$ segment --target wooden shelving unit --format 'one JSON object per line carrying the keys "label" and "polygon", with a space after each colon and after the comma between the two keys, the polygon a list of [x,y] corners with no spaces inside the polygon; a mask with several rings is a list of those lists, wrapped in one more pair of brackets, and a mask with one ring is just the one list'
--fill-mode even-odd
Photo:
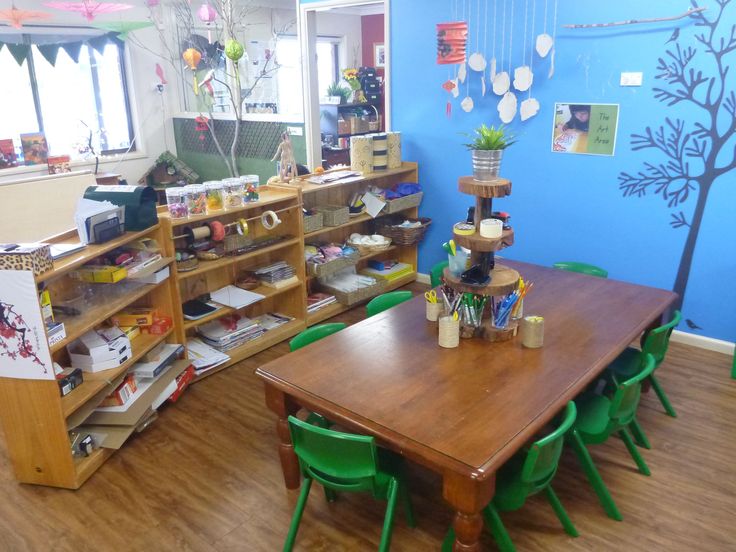
{"label": "wooden shelving unit", "polygon": [[[83,423],[101,402],[120,382],[129,368],[148,352],[162,342],[175,343],[175,333],[173,329],[162,335],[142,334],[132,340],[132,357],[120,367],[96,373],[84,373],[84,382],[62,398],[55,379],[41,380],[0,378],[0,415],[9,454],[17,481],[72,489],[78,488],[116,451],[112,448],[98,448],[85,458],[73,458],[68,432]],[[130,277],[115,284],[81,284],[105,291],[94,295],[92,305],[81,309],[82,313],[76,316],[57,316],[55,321],[64,322],[67,338],[49,347],[45,344],[53,360],[63,366],[70,365],[66,346],[87,331],[105,324],[108,318],[128,306],[153,306],[165,315],[174,314],[176,304],[171,277],[156,285],[138,284]],[[81,285],[70,278],[70,272],[104,254],[143,238],[151,238],[163,244],[162,227],[157,224],[143,231],[127,233],[102,245],[90,245],[76,253],[56,261],[53,269],[35,277],[36,284],[44,284],[50,293],[52,304],[71,298]],[[77,243],[78,238],[75,230],[48,238],[48,243]],[[154,268],[162,268],[172,261],[165,258]],[[138,422],[130,426],[131,433]]]}
{"label": "wooden shelving unit", "polygon": [[[314,184],[307,182],[305,177],[297,184],[292,183],[279,185],[282,189],[297,190],[306,209],[321,205],[347,205],[352,195],[356,192],[364,191],[371,186],[389,188],[400,182],[418,182],[418,164],[411,162],[404,162],[400,168],[372,173],[354,181],[323,184]],[[374,234],[375,221],[387,215],[380,213],[376,219],[365,213],[351,218],[347,223],[332,227],[327,226],[303,235],[304,243],[325,242],[343,243],[351,233]],[[411,273],[389,283],[384,292],[396,289],[416,280],[417,254],[417,244],[409,246],[393,245],[385,250],[361,256],[357,268],[359,270],[365,267],[367,262],[372,259],[396,259],[401,262],[411,264],[415,270]],[[305,323],[309,326],[322,322],[347,310],[351,307],[335,303],[307,315]],[[418,218],[418,207],[413,207],[400,212],[405,218]],[[307,290],[308,294],[318,288],[317,278],[307,277]]]}
{"label": "wooden shelving unit", "polygon": [[[196,331],[199,326],[237,312],[250,318],[270,312],[277,312],[295,319],[225,353],[231,358],[227,363],[199,374],[195,381],[209,376],[292,336],[306,328],[306,307],[304,254],[302,233],[301,197],[297,191],[276,187],[263,186],[259,189],[260,201],[247,203],[240,207],[185,219],[172,219],[161,209],[160,218],[164,235],[165,251],[168,256],[175,256],[177,249],[186,247],[186,241],[180,237],[187,226],[197,227],[212,221],[219,221],[226,225],[241,219],[249,220],[249,236],[256,239],[277,236],[283,238],[278,242],[234,256],[225,256],[216,260],[200,260],[197,269],[179,273],[175,262],[172,267],[173,285],[177,305],[174,313],[176,338],[186,345],[187,338],[196,336]],[[236,282],[240,273],[273,263],[283,259],[296,269],[297,281],[280,288],[261,286],[251,291],[265,295],[264,299],[240,309],[224,307],[209,315],[194,321],[184,319],[181,305],[187,301]],[[266,230],[258,219],[267,210],[276,211],[282,223],[270,231]]]}

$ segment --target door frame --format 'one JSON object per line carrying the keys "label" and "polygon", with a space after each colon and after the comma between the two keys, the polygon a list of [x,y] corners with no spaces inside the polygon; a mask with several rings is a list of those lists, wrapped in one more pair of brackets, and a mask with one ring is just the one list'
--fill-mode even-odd
{"label": "door frame", "polygon": [[320,0],[307,2],[295,0],[299,2],[297,13],[298,38],[302,55],[302,81],[303,87],[305,132],[308,168],[313,169],[317,166],[321,166],[322,155],[320,129],[319,91],[317,78],[316,59],[316,16],[317,12],[332,8],[343,7],[350,7],[382,3],[384,7],[384,42],[386,50],[386,58],[384,72],[384,101],[385,109],[384,118],[386,131],[391,131],[391,77],[390,14],[390,0]]}

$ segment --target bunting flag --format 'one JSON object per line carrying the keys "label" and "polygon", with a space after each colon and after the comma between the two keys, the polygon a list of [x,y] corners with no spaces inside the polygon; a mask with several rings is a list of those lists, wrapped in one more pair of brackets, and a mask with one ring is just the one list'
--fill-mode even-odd
{"label": "bunting flag", "polygon": [[[101,54],[108,43],[123,44],[123,40],[121,34],[117,32],[110,32],[102,35],[81,40],[78,39],[70,42],[64,42],[48,44],[35,44],[39,52],[53,67],[56,63],[59,49],[63,49],[75,63],[79,61],[80,53],[83,45],[88,45]],[[31,50],[31,46],[27,44],[11,42],[7,41],[0,41],[0,51],[5,45],[18,64],[22,65],[30,54]]]}

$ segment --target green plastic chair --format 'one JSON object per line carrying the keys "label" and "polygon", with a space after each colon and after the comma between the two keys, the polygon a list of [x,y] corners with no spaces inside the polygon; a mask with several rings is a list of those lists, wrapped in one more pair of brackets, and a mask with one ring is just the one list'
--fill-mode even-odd
{"label": "green plastic chair", "polygon": [[594,464],[585,444],[599,444],[604,442],[615,432],[620,436],[641,473],[648,476],[651,472],[640,454],[629,433],[630,429],[644,435],[636,419],[636,413],[641,393],[641,382],[650,376],[655,367],[654,357],[650,354],[640,354],[642,366],[638,374],[622,383],[617,383],[612,397],[601,395],[586,395],[577,400],[578,415],[572,430],[568,435],[568,439],[579,459],[587,476],[608,516],[619,521],[623,519],[618,509]]}
{"label": "green plastic chair", "polygon": [[434,265],[431,270],[430,277],[431,287],[435,288],[441,284],[441,279],[443,275],[444,269],[449,266],[449,261],[445,260]]}
{"label": "green plastic chair", "polygon": [[574,272],[580,273],[603,278],[608,278],[608,271],[594,265],[577,262],[558,262],[553,264],[553,268]]}
{"label": "green plastic chair", "polygon": [[344,323],[326,323],[328,324],[315,325],[301,332],[289,341],[290,352],[292,352],[344,329],[348,326]]}
{"label": "green plastic chair", "polygon": [[366,305],[367,317],[373,316],[391,308],[403,302],[411,300],[413,296],[411,291],[405,291],[394,291],[382,294],[375,297]]}
{"label": "green plastic chair", "polygon": [[[499,511],[513,511],[521,508],[529,496],[543,491],[566,532],[576,538],[578,533],[550,484],[556,473],[563,446],[564,436],[572,426],[576,419],[576,404],[569,401],[560,425],[552,433],[534,442],[526,451],[516,455],[500,469],[497,475],[495,495],[492,500],[483,510],[484,523],[489,528],[502,552],[515,552],[515,547],[499,516]],[[443,543],[442,552],[451,552],[455,536],[452,526]]]}
{"label": "green plastic chair", "polygon": [[295,452],[298,456],[304,480],[283,550],[289,552],[293,549],[295,539],[313,480],[333,492],[371,492],[376,499],[387,501],[379,552],[387,552],[390,548],[393,520],[397,499],[402,499],[408,523],[411,527],[415,526],[413,512],[403,474],[403,463],[400,457],[377,447],[373,437],[338,432],[311,425],[289,415],[289,428]]}
{"label": "green plastic chair", "polygon": [[[680,311],[676,311],[671,321],[644,334],[641,341],[643,349],[628,348],[608,366],[608,370],[618,379],[628,379],[635,375],[641,368],[641,353],[650,353],[655,359],[655,371],[664,359],[668,349],[670,337],[674,328],[680,323],[682,317]],[[653,372],[648,378],[667,414],[673,417],[677,415],[660,383]],[[648,442],[642,441],[637,438],[637,443],[646,448],[651,448]]]}

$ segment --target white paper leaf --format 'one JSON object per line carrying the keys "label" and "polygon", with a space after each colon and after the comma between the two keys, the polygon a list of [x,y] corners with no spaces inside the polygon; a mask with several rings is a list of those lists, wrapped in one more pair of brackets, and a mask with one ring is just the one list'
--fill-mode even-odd
{"label": "white paper leaf", "polygon": [[453,79],[455,86],[452,90],[451,92],[453,97],[455,98],[459,97],[459,92],[458,79]]}
{"label": "white paper leaf", "polygon": [[537,36],[536,41],[536,50],[539,56],[543,58],[547,56],[549,52],[553,45],[553,39],[549,34],[544,33]]}
{"label": "white paper leaf", "polygon": [[497,73],[493,79],[493,92],[498,95],[503,95],[509,90],[510,86],[510,78],[507,72],[501,72]]}
{"label": "white paper leaf", "polygon": [[528,90],[531,86],[533,81],[533,74],[529,66],[522,66],[515,69],[514,74],[514,79],[513,84],[516,89],[520,91],[524,91]]}
{"label": "white paper leaf", "polygon": [[459,82],[464,83],[465,80],[467,75],[467,71],[466,64],[462,63],[459,68],[457,77],[459,81]]}
{"label": "white paper leaf", "polygon": [[461,102],[461,107],[465,112],[469,112],[473,110],[474,106],[474,104],[473,100],[470,96],[466,96]]}
{"label": "white paper leaf", "polygon": [[503,97],[499,102],[498,107],[497,107],[501,121],[505,124],[511,123],[516,115],[517,109],[517,99],[514,93],[509,91]]}
{"label": "white paper leaf", "polygon": [[496,75],[497,64],[497,61],[495,57],[493,57],[490,62],[490,78],[492,82],[495,77]]}
{"label": "white paper leaf", "polygon": [[481,92],[482,96],[485,96],[487,91],[486,81],[485,77],[485,73],[481,78]]}
{"label": "white paper leaf", "polygon": [[548,79],[550,79],[553,77],[555,70],[555,55],[556,49],[553,49],[552,52],[551,56],[550,69],[548,75]]}
{"label": "white paper leaf", "polygon": [[468,63],[469,67],[474,71],[481,72],[485,70],[487,63],[483,54],[477,52],[472,54],[469,58]]}
{"label": "white paper leaf", "polygon": [[521,102],[520,111],[520,117],[522,121],[525,121],[537,114],[540,108],[539,102],[534,98],[529,98]]}

